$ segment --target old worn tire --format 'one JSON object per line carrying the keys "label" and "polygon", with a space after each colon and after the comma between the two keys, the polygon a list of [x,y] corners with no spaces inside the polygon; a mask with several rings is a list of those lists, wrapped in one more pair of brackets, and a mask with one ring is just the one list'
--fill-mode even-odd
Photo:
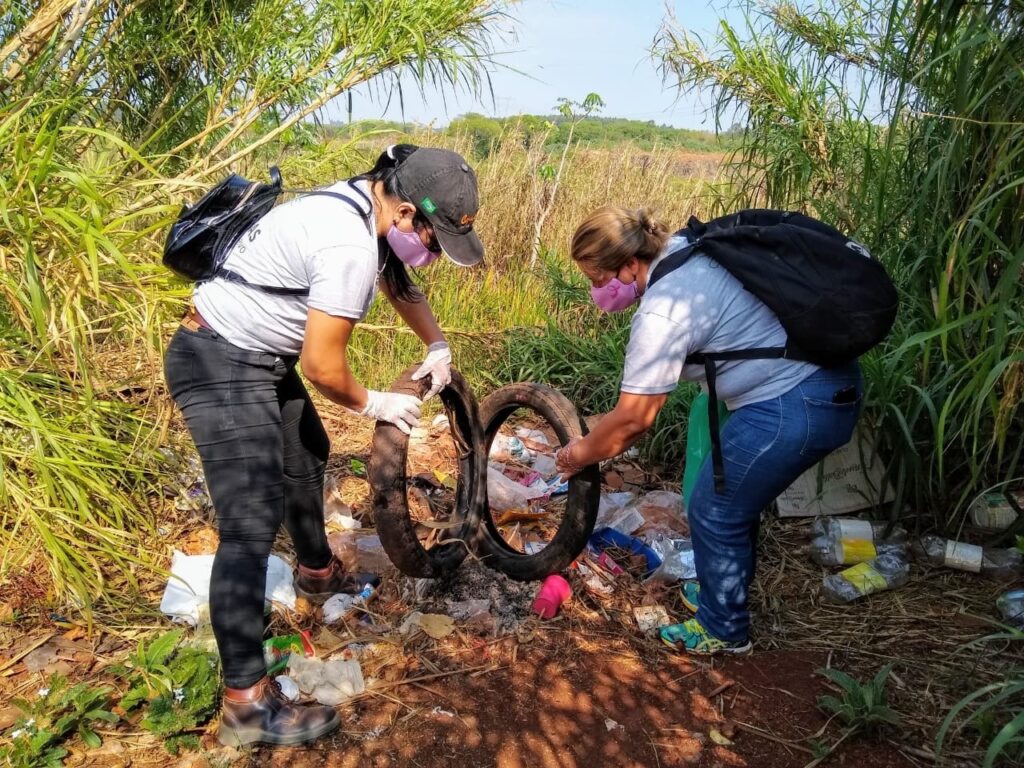
{"label": "old worn tire", "polygon": [[[506,542],[495,524],[486,500],[481,513],[481,522],[474,548],[484,563],[514,579],[524,581],[537,580],[566,569],[583,550],[593,530],[598,510],[600,491],[600,475],[596,464],[586,468],[570,480],[566,510],[556,534],[544,549],[533,555],[520,552]],[[563,446],[571,439],[586,434],[586,427],[572,403],[561,393],[546,385],[535,383],[517,383],[498,388],[480,404],[480,415],[484,436],[484,457],[488,455],[492,441],[505,420],[518,409],[525,408],[533,411],[546,420]],[[486,499],[486,479],[484,487]]]}
{"label": "old worn tire", "polygon": [[[374,520],[378,535],[389,558],[402,573],[412,577],[435,578],[457,569],[468,552],[468,542],[478,530],[480,512],[486,504],[486,451],[481,450],[483,439],[476,400],[460,373],[453,369],[451,382],[439,395],[447,413],[458,455],[458,472],[455,506],[450,520],[458,524],[451,531],[446,542],[426,549],[418,539],[408,506],[406,472],[409,437],[390,423],[378,421],[374,432],[368,474],[372,490]],[[393,385],[390,391],[422,397],[427,388],[426,380],[414,381],[410,378],[417,367],[411,367],[405,371]]]}

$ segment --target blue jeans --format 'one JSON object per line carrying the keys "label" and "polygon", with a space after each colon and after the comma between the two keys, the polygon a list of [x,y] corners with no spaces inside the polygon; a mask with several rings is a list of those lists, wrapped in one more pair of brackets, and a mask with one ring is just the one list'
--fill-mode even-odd
{"label": "blue jeans", "polygon": [[[716,494],[710,456],[703,462],[690,501],[688,512],[697,574],[700,585],[698,620],[713,637],[729,642],[746,642],[749,630],[748,589],[755,573],[757,541],[761,512],[803,472],[850,439],[860,411],[863,385],[858,363],[838,368],[819,370],[784,395],[736,409],[720,431],[725,477],[724,493]],[[833,403],[835,393],[853,385],[857,390],[852,402]]]}

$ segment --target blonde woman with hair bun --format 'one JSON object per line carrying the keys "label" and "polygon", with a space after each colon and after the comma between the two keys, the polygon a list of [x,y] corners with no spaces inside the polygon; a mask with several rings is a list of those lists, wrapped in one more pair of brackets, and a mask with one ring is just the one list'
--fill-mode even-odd
{"label": "blonde woman with hair bun", "polygon": [[[809,362],[778,357],[721,361],[715,368],[715,388],[731,414],[719,433],[724,473],[717,488],[710,456],[702,464],[687,509],[694,549],[697,581],[683,584],[680,597],[695,617],[661,629],[661,639],[670,646],[693,654],[747,653],[752,650],[747,594],[754,575],[761,512],[799,475],[850,438],[859,413],[863,384],[857,362],[826,369]],[[568,478],[584,467],[620,455],[650,429],[673,388],[682,380],[698,382],[707,391],[705,367],[686,362],[690,354],[786,347],[787,335],[775,313],[720,265],[695,247],[688,258],[673,260],[651,285],[654,270],[669,256],[697,241],[697,232],[689,226],[673,234],[648,211],[609,205],[596,210],[579,225],[571,242],[571,259],[591,283],[591,298],[603,312],[622,312],[637,304],[627,345],[618,403],[586,436],[572,441],[557,454],[557,469]]]}

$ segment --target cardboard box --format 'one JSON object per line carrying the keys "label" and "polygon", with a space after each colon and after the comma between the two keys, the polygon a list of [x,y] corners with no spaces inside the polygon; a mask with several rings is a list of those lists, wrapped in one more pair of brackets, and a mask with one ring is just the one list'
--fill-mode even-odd
{"label": "cardboard box", "polygon": [[826,457],[799,477],[777,500],[779,517],[801,517],[846,514],[893,501],[893,487],[888,484],[883,488],[884,467],[875,447],[874,441],[858,427],[849,442]]}

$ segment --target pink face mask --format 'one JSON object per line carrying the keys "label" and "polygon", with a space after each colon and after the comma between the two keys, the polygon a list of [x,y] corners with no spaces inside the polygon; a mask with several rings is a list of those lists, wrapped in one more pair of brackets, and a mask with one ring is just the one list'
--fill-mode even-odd
{"label": "pink face mask", "polygon": [[623,311],[640,299],[637,281],[628,284],[621,282],[617,277],[611,279],[604,285],[600,287],[592,286],[591,291],[592,299],[599,308],[606,312],[615,313]]}
{"label": "pink face mask", "polygon": [[398,258],[408,266],[416,268],[426,266],[436,260],[440,254],[429,250],[423,243],[417,231],[403,232],[393,224],[386,236],[386,240]]}

